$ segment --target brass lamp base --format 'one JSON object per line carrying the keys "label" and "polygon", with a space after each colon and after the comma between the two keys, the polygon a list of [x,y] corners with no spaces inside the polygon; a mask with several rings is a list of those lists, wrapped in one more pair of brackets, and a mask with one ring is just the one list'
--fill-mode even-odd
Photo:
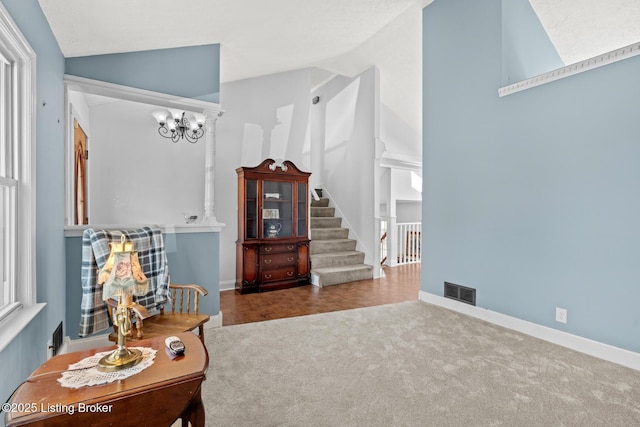
{"label": "brass lamp base", "polygon": [[111,372],[129,368],[134,366],[142,360],[142,351],[135,349],[130,349],[123,347],[115,350],[111,353],[103,357],[98,363],[97,369],[102,372]]}

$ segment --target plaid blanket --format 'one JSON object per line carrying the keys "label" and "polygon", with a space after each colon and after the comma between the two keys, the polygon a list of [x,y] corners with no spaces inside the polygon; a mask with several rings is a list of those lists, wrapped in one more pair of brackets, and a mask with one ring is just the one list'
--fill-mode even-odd
{"label": "plaid blanket", "polygon": [[119,242],[123,234],[128,241],[133,242],[135,251],[137,251],[140,264],[145,275],[149,279],[150,292],[143,296],[134,297],[135,301],[150,310],[155,310],[169,300],[169,275],[167,259],[161,230],[156,227],[144,227],[140,229],[113,231],[88,229],[83,232],[81,280],[83,293],[82,297],[79,336],[83,337],[110,327],[106,302],[103,301],[102,286],[97,284],[98,271],[106,262],[110,252],[109,243],[113,241]]}

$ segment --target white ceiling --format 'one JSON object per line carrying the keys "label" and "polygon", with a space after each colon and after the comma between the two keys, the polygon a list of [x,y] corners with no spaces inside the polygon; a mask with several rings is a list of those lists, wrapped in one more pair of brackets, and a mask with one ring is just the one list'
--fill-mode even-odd
{"label": "white ceiling", "polygon": [[221,44],[221,80],[225,82],[311,66],[349,52],[366,41],[410,7],[419,0],[216,0],[39,0],[64,56],[69,57],[219,43]]}
{"label": "white ceiling", "polygon": [[[353,76],[374,65],[380,69],[381,101],[393,112],[417,131],[421,132],[421,71],[422,9],[434,0],[135,0],[38,0],[65,57],[81,56],[218,43],[221,47],[221,83],[279,72],[315,66],[315,84],[336,73]],[[640,0],[529,0],[565,63],[569,64],[608,51],[640,41]]]}
{"label": "white ceiling", "polygon": [[639,42],[640,38],[640,0],[529,0],[532,6],[564,63],[568,65]]}

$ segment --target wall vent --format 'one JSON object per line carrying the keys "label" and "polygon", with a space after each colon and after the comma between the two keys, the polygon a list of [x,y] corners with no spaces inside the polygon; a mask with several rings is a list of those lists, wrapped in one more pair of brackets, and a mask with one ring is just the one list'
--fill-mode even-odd
{"label": "wall vent", "polygon": [[471,288],[447,282],[444,282],[444,297],[456,300],[469,304],[476,306],[476,289]]}
{"label": "wall vent", "polygon": [[53,356],[57,355],[62,345],[63,341],[63,323],[61,322],[55,330],[52,336],[52,356]]}

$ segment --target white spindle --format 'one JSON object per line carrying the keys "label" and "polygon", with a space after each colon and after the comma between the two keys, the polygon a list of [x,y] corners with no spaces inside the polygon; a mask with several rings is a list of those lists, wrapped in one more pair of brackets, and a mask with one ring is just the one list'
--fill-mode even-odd
{"label": "white spindle", "polygon": [[421,223],[417,222],[413,223],[396,223],[397,238],[396,241],[398,242],[397,253],[398,264],[420,263],[421,259]]}

